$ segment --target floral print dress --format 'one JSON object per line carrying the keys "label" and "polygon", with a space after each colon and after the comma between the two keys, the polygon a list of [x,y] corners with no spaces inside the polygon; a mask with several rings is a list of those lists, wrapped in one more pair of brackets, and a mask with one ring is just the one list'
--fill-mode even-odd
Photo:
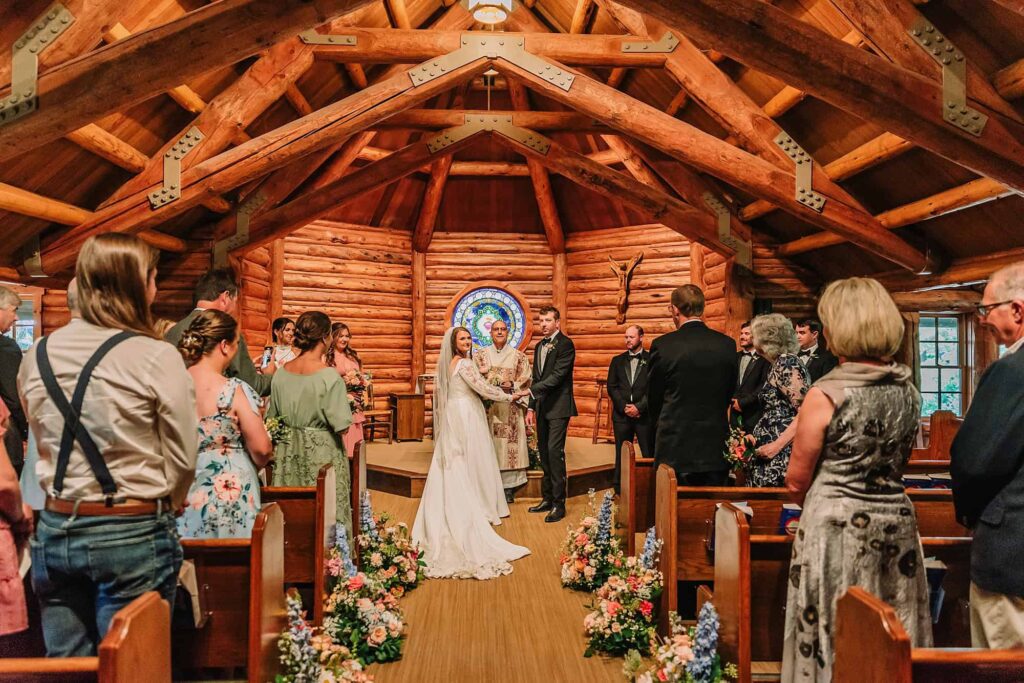
{"label": "floral print dress", "polygon": [[[811,384],[810,376],[807,369],[797,356],[792,354],[782,354],[773,363],[766,382],[759,395],[764,410],[752,433],[759,447],[772,443],[789,427],[796,415]],[[792,448],[791,443],[770,460],[755,457],[748,471],[749,486],[760,487],[783,487]]]}
{"label": "floral print dress", "polygon": [[258,398],[252,388],[237,378],[228,380],[217,401],[217,414],[201,418],[199,422],[199,437],[200,441],[195,479],[189,490],[185,512],[177,521],[179,533],[185,538],[248,538],[261,505],[257,471],[245,447],[237,419],[229,414],[237,388],[241,386],[254,411],[258,412]]}

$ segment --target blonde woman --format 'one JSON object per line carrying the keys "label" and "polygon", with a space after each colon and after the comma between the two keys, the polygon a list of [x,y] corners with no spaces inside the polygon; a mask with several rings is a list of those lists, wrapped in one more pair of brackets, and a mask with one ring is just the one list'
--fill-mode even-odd
{"label": "blonde woman", "polygon": [[910,453],[918,425],[920,399],[910,369],[893,361],[903,339],[904,325],[895,303],[879,282],[865,278],[851,278],[829,284],[817,307],[833,350],[838,355],[840,365],[817,381],[808,393],[800,410],[786,484],[794,501],[803,505],[799,531],[794,543],[787,602],[782,681],[831,681],[832,674],[835,601],[851,586],[859,586],[891,603],[916,648],[930,646],[932,639],[927,586],[916,516],[902,484],[902,471]]}

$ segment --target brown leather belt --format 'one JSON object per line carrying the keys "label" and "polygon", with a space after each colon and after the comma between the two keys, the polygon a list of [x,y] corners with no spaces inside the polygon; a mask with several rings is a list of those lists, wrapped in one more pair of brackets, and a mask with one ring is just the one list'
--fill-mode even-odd
{"label": "brown leather belt", "polygon": [[171,510],[169,498],[165,498],[157,500],[148,500],[128,499],[108,505],[103,502],[94,502],[74,501],[54,498],[48,496],[45,503],[45,510],[59,514],[85,516],[130,516],[151,515]]}

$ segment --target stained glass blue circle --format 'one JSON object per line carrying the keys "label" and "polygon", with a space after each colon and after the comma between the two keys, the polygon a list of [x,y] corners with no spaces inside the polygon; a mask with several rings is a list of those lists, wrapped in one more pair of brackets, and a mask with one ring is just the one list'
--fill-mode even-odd
{"label": "stained glass blue circle", "polygon": [[466,327],[471,333],[475,348],[483,348],[492,345],[490,333],[491,325],[498,320],[504,321],[509,329],[509,343],[514,347],[519,347],[524,338],[526,317],[523,307],[515,296],[502,289],[493,287],[482,287],[466,293],[457,303],[454,309],[451,325]]}

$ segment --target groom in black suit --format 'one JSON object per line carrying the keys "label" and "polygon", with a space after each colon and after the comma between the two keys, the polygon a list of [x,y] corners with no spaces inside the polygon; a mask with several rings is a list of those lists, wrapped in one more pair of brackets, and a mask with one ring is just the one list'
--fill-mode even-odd
{"label": "groom in black suit", "polygon": [[677,330],[660,337],[652,343],[649,376],[649,409],[656,428],[655,464],[664,463],[674,467],[680,486],[723,486],[727,481],[729,467],[723,456],[729,432],[727,412],[735,390],[738,373],[738,362],[735,343],[727,336],[708,328],[701,319],[705,305],[704,293],[694,285],[686,285],[673,290],[670,307]]}
{"label": "groom in black suit", "polygon": [[569,420],[577,414],[573,393],[573,373],[575,358],[575,348],[571,339],[560,333],[560,311],[552,306],[544,306],[539,313],[539,328],[544,337],[534,351],[533,378],[526,424],[537,429],[539,455],[544,475],[542,481],[542,502],[530,508],[529,512],[547,512],[544,522],[557,522],[565,517],[565,503],[567,492],[565,445]]}

